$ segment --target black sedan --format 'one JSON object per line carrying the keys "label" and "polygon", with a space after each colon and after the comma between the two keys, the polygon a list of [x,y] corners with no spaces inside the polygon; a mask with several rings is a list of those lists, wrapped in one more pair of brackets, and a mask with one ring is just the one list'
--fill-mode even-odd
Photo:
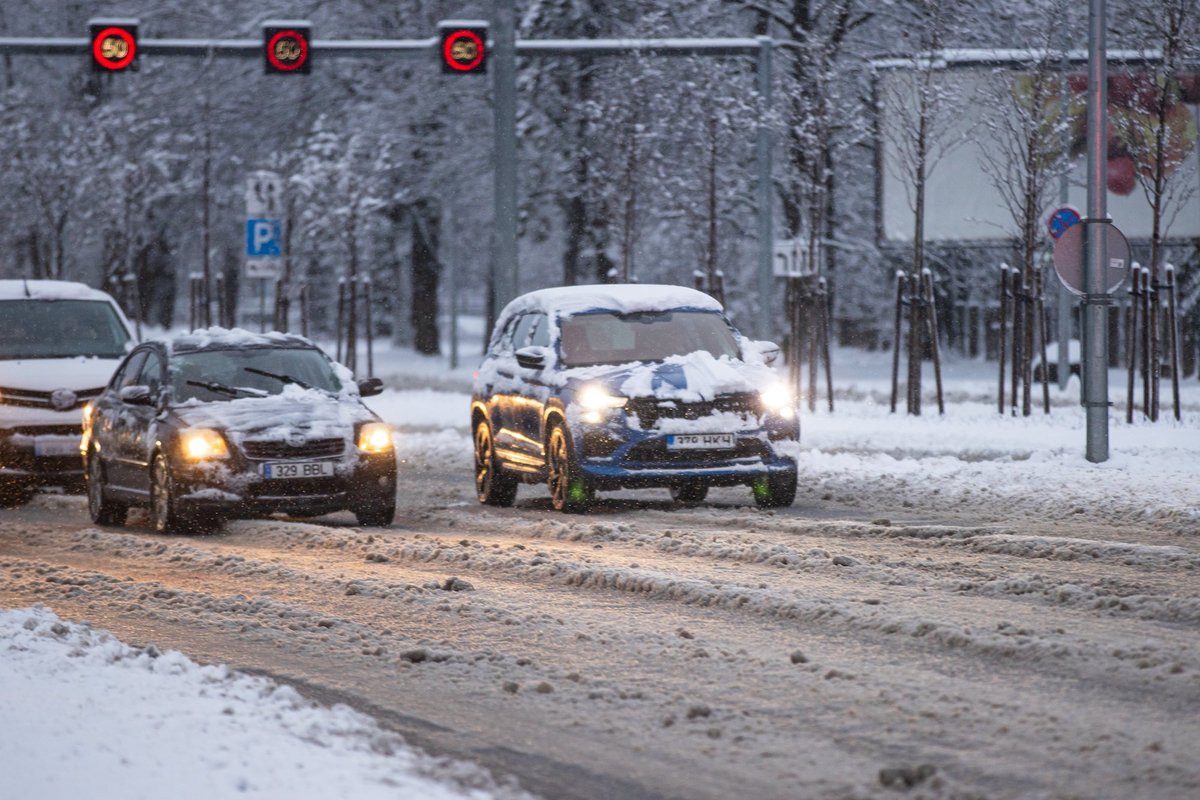
{"label": "black sedan", "polygon": [[351,374],[308,340],[294,335],[210,329],[140,345],[128,355],[100,396],[85,411],[82,447],[91,519],[98,524],[123,525],[129,506],[148,506],[156,529],[161,532],[201,532],[224,518],[270,515],[314,516],[349,509],[361,525],[388,526],[395,515],[396,467],[391,428],[359,401],[382,390],[377,378],[354,383]]}

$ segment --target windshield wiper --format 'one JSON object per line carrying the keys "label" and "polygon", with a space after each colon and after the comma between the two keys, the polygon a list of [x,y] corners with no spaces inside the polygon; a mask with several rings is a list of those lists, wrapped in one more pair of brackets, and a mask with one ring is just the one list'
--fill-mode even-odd
{"label": "windshield wiper", "polygon": [[267,393],[261,390],[244,387],[234,387],[222,383],[211,381],[186,380],[186,384],[206,389],[210,392],[224,394],[234,397],[240,394],[248,394],[256,396],[267,396]]}
{"label": "windshield wiper", "polygon": [[243,367],[243,370],[255,374],[275,379],[285,384],[293,384],[307,390],[315,388],[311,384],[289,375],[274,373],[251,367]]}

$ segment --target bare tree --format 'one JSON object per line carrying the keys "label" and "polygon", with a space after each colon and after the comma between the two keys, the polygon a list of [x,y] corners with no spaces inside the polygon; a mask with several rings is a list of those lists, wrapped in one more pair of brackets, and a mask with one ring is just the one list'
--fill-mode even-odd
{"label": "bare tree", "polygon": [[1041,223],[1051,201],[1050,185],[1068,166],[1061,142],[1068,123],[1062,108],[1061,55],[1050,48],[1060,38],[1058,22],[1067,14],[1065,0],[1050,0],[1039,15],[1016,32],[1034,47],[1023,52],[1020,73],[1007,66],[997,69],[991,77],[994,103],[984,122],[989,146],[981,150],[981,166],[1004,203],[1016,235],[1024,299],[1013,321],[1013,370],[1022,385],[1022,414],[1031,414],[1031,371],[1034,331],[1041,313],[1040,298],[1031,298],[1038,284],[1035,274],[1037,252],[1043,237]]}

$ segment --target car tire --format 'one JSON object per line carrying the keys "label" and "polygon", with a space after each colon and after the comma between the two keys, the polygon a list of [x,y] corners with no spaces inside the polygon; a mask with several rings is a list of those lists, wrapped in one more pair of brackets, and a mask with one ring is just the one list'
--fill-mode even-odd
{"label": "car tire", "polygon": [[709,487],[704,483],[700,481],[688,481],[683,483],[670,486],[670,493],[673,500],[678,503],[691,505],[700,503],[705,500]]}
{"label": "car tire", "polygon": [[87,458],[86,492],[89,515],[94,525],[121,526],[125,524],[128,510],[127,505],[114,501],[107,496],[107,483],[104,468],[99,455],[93,450]]}
{"label": "car tire", "polygon": [[794,501],[797,490],[797,473],[793,471],[781,474],[772,474],[752,485],[752,491],[756,505],[760,508],[774,508],[791,506]]}
{"label": "car tire", "polygon": [[387,487],[383,494],[365,497],[352,509],[359,526],[376,527],[389,527],[394,520],[396,508],[396,479],[393,475],[387,482]]}
{"label": "car tire", "polygon": [[206,533],[215,525],[212,518],[195,514],[186,514],[179,511],[174,480],[165,455],[158,452],[153,461],[151,467],[150,493],[151,501],[151,520],[156,532],[166,534],[187,534]]}
{"label": "car tire", "polygon": [[480,420],[475,427],[474,445],[475,484],[479,503],[501,507],[510,507],[514,503],[519,482],[516,476],[506,473],[499,464],[496,455],[490,427],[486,420]]}
{"label": "car tire", "polygon": [[575,459],[570,437],[564,425],[556,424],[551,429],[548,441],[546,462],[547,466],[547,481],[551,496],[552,508],[565,513],[586,513],[594,499],[594,490],[581,476]]}

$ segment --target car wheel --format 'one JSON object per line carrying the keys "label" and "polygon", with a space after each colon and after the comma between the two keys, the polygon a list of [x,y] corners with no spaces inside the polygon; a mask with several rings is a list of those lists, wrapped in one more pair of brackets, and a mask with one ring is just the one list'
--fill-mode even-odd
{"label": "car wheel", "polygon": [[153,526],[157,532],[166,534],[207,532],[213,525],[212,519],[198,515],[181,513],[178,507],[175,484],[166,456],[160,453],[155,456],[151,469],[151,514]]}
{"label": "car wheel", "polygon": [[479,502],[489,505],[503,507],[510,507],[515,500],[518,484],[518,478],[504,472],[497,461],[490,429],[486,420],[481,420],[476,426],[474,436],[475,484]]}
{"label": "car wheel", "polygon": [[551,430],[547,455],[548,486],[551,494],[551,501],[554,509],[566,513],[582,513],[587,511],[594,499],[594,491],[579,474],[573,455],[570,439],[564,426],[556,424]]}
{"label": "car wheel", "polygon": [[695,504],[703,502],[706,497],[709,487],[702,482],[693,480],[670,486],[670,493],[673,500],[678,503],[689,504]]}
{"label": "car wheel", "polygon": [[395,517],[396,505],[396,486],[395,475],[390,480],[386,481],[387,487],[383,494],[364,498],[357,504],[353,511],[359,526],[380,527],[386,527],[391,525]]}
{"label": "car wheel", "polygon": [[794,501],[797,489],[797,472],[792,472],[780,474],[773,474],[756,482],[752,487],[753,494],[756,505],[760,508],[773,508],[790,506]]}
{"label": "car wheel", "polygon": [[89,515],[94,524],[118,526],[124,525],[128,509],[126,505],[115,501],[106,496],[106,480],[103,465],[98,454],[92,450],[87,459],[86,488]]}

